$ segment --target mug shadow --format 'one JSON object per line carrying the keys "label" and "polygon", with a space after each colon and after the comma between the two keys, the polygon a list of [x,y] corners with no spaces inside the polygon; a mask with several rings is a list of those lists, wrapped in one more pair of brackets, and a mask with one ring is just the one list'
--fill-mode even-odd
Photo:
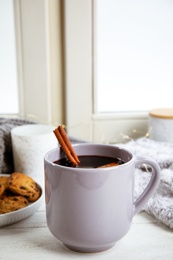
{"label": "mug shadow", "polygon": [[102,258],[107,259],[109,253],[112,254],[113,247],[108,250],[102,252],[94,253],[82,253],[71,250],[66,247],[62,242],[57,239],[53,237],[50,237],[47,239],[47,243],[45,243],[45,239],[42,239],[42,241],[39,237],[39,241],[36,242],[38,243],[34,243],[33,247],[42,248],[42,250],[53,253],[53,254],[57,254],[57,257],[61,255],[62,256],[63,256],[67,259],[71,259],[74,257],[76,258],[74,259],[80,258],[81,260],[81,257],[93,259],[93,256],[95,260],[98,256],[100,260]]}

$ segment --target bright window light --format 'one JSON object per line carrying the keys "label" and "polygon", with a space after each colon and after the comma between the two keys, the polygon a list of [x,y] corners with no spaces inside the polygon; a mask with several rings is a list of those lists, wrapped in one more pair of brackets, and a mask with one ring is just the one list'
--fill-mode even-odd
{"label": "bright window light", "polygon": [[17,82],[16,59],[16,53],[14,23],[13,0],[1,0],[0,3],[0,58],[0,96],[0,114],[14,114],[18,113],[19,109],[18,104],[18,97]]}
{"label": "bright window light", "polygon": [[96,106],[97,112],[112,112],[135,111],[146,111],[149,109],[159,107],[172,107],[173,72],[173,35],[172,31],[173,25],[173,1],[167,0],[145,0],[141,1],[135,0],[130,1],[126,0],[97,0],[95,11],[95,62]]}

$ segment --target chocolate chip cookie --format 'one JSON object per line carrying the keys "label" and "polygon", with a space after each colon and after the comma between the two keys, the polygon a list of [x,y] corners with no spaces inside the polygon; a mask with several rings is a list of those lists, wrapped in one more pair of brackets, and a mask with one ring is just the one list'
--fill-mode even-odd
{"label": "chocolate chip cookie", "polygon": [[8,177],[4,176],[0,176],[0,196],[4,194],[4,193],[7,189],[8,187]]}
{"label": "chocolate chip cookie", "polygon": [[18,210],[19,209],[26,207],[28,205],[28,201],[25,197],[16,195],[17,196],[4,196],[0,197],[0,214],[3,214]]}
{"label": "chocolate chip cookie", "polygon": [[33,202],[37,200],[40,196],[41,194],[41,190],[39,185],[30,177],[22,173],[16,172],[15,172],[11,174],[8,180],[8,186],[10,190],[16,194],[23,196],[28,199],[29,202]]}

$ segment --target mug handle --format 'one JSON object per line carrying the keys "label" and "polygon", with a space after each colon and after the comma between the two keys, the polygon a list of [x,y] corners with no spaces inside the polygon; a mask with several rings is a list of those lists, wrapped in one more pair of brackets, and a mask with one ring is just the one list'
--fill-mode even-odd
{"label": "mug handle", "polygon": [[150,166],[151,166],[152,170],[152,175],[150,180],[148,184],[142,193],[137,199],[134,204],[134,215],[138,213],[140,210],[147,202],[150,198],[157,188],[160,180],[160,168],[158,164],[153,159],[145,157],[137,157],[135,163],[135,167],[140,164],[146,164]]}

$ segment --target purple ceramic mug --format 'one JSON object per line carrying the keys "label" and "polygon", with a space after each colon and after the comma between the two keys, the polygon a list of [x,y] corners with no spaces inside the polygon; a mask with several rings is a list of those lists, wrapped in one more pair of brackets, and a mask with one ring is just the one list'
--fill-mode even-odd
{"label": "purple ceramic mug", "polygon": [[[116,242],[126,235],[130,228],[133,216],[140,210],[153,194],[158,185],[160,177],[160,169],[157,163],[151,159],[143,157],[137,158],[129,151],[116,146],[99,144],[78,144],[73,146],[78,156],[83,155],[97,155],[117,158],[121,158],[125,163],[120,165],[106,168],[77,168],[62,166],[54,163],[65,155],[60,148],[54,149],[47,153],[44,160],[45,170],[45,187],[46,209],[47,224],[52,234],[61,241],[66,247],[79,252],[100,252],[108,249],[114,246]],[[134,203],[134,168],[143,164],[148,164],[152,169],[151,179],[148,185],[138,199]]]}

